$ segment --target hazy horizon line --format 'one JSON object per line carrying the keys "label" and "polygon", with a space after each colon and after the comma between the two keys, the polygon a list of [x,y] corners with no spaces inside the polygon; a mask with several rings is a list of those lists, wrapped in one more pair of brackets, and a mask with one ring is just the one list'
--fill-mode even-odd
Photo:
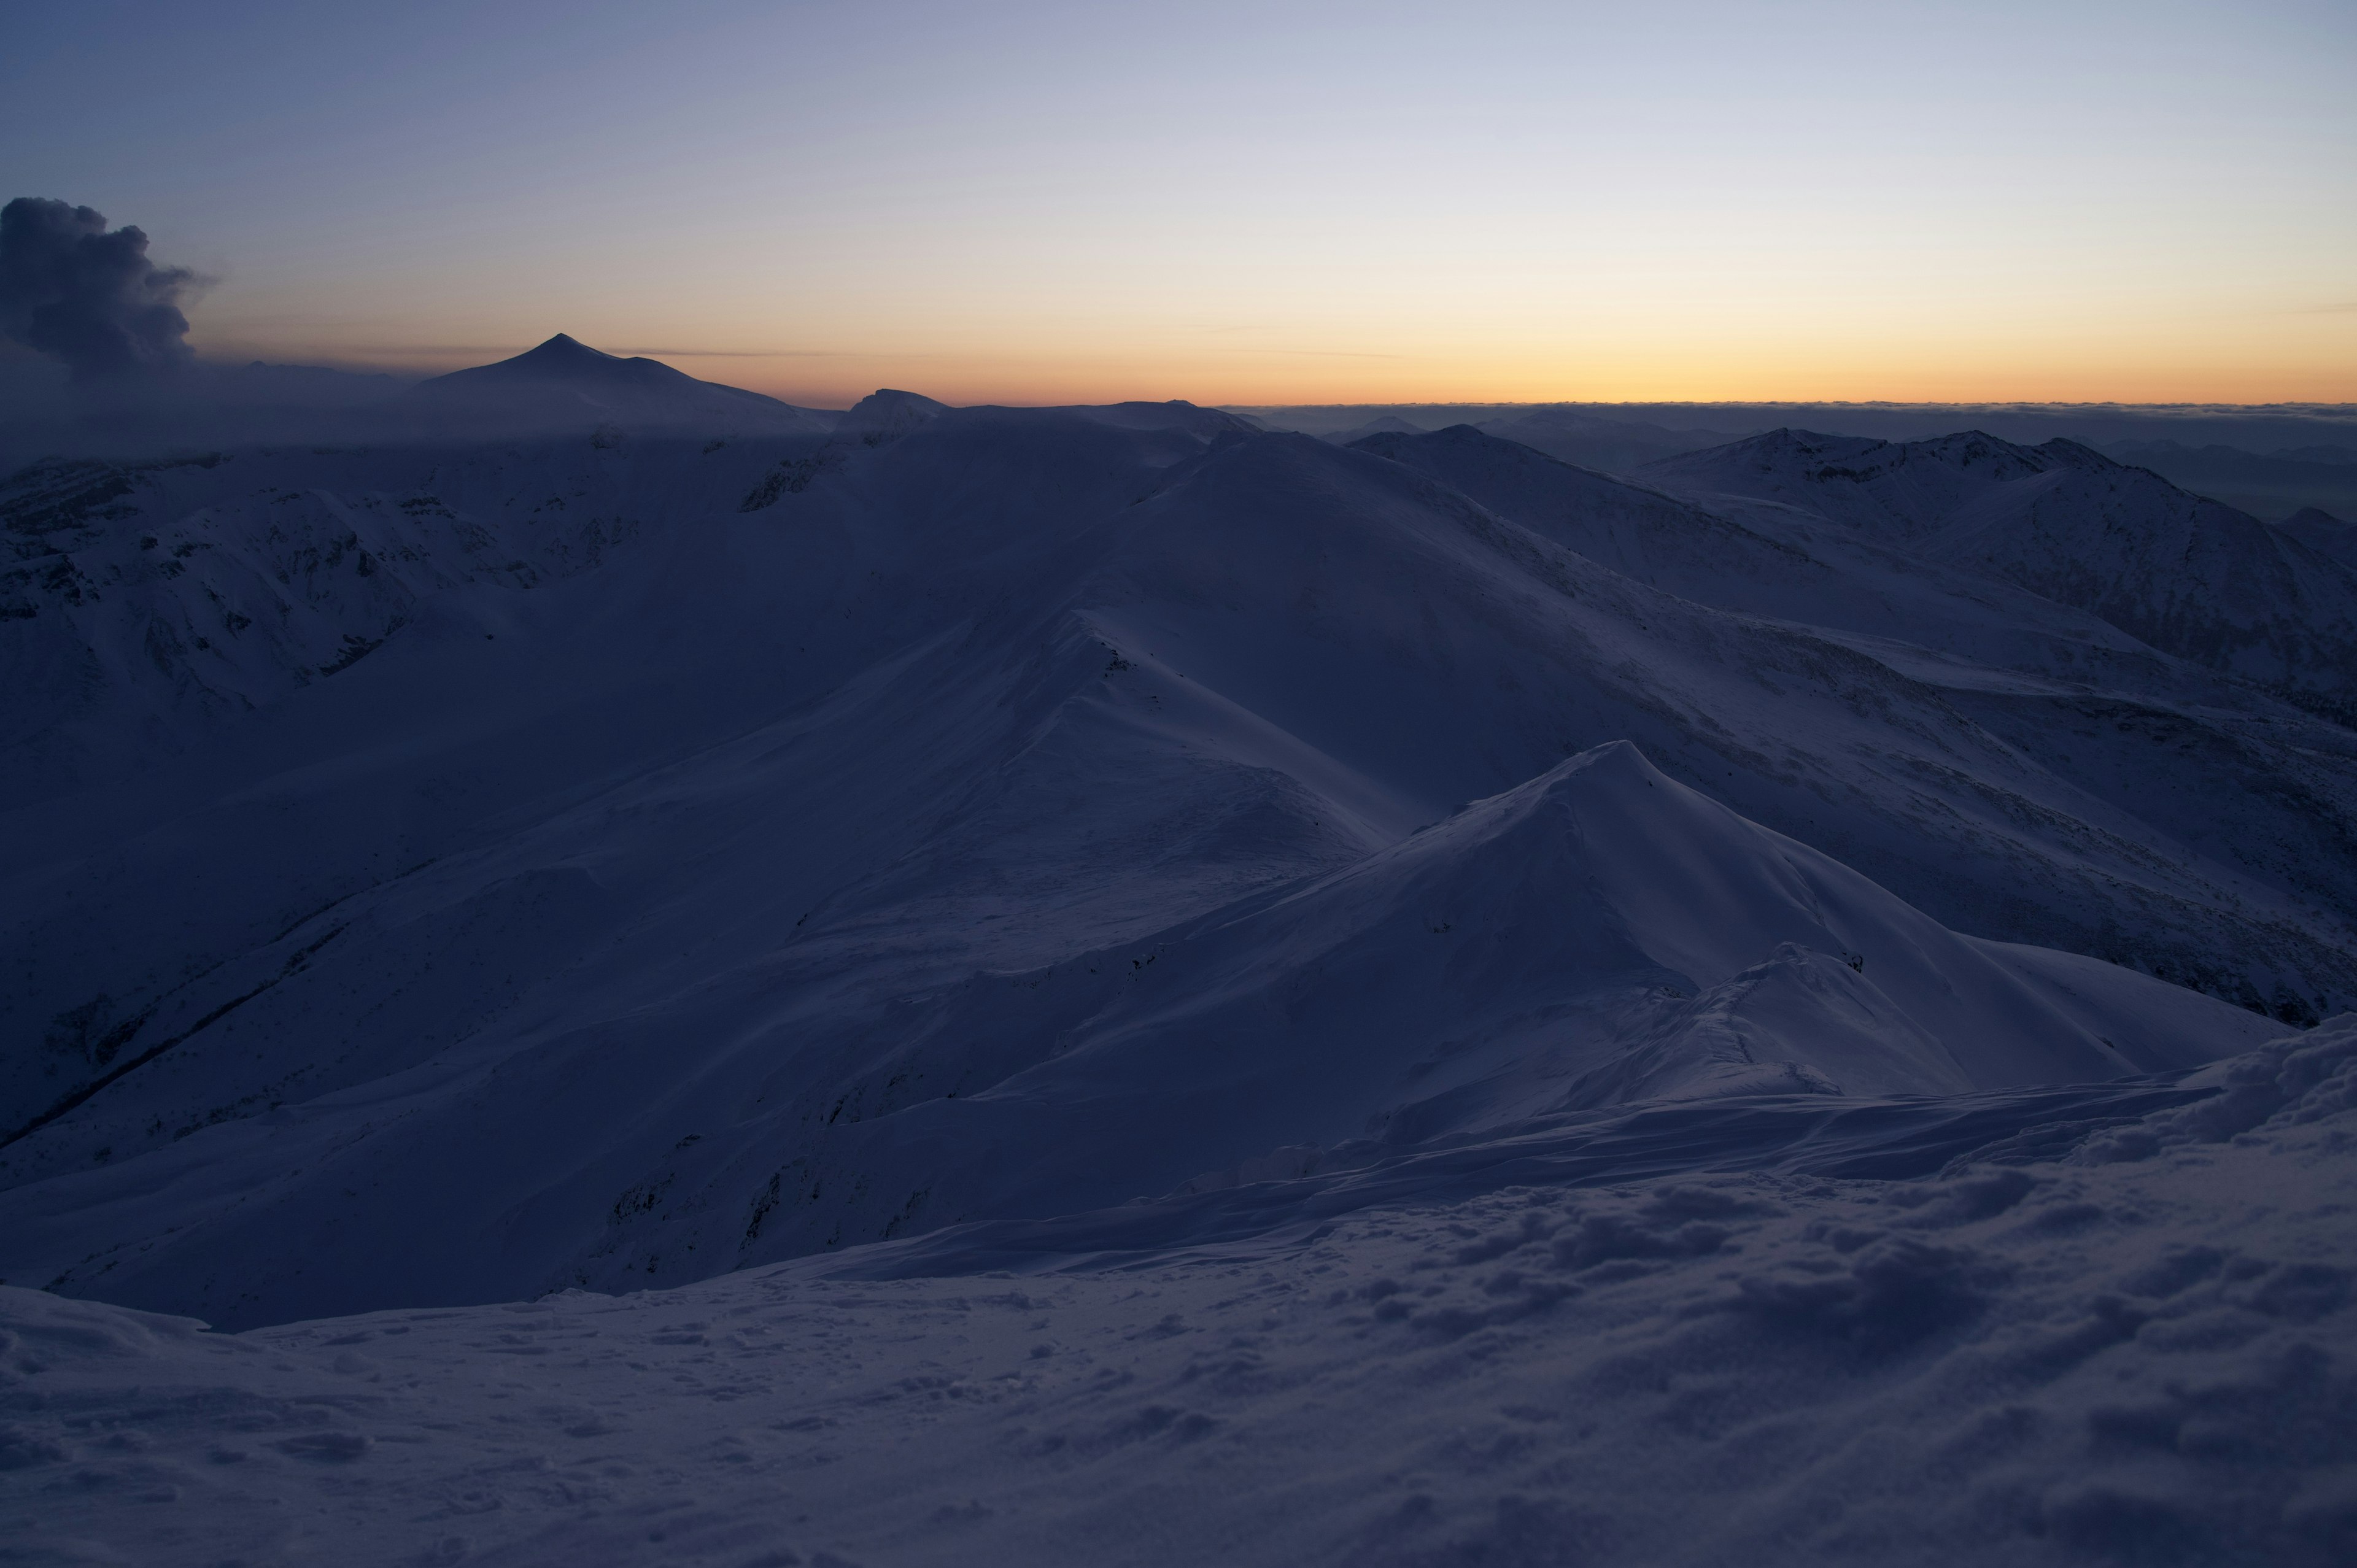
{"label": "hazy horizon line", "polygon": [[[1663,408],[1702,409],[1803,408],[1876,410],[2090,411],[2107,410],[2189,414],[2228,412],[2284,413],[2357,419],[2357,402],[2287,398],[2264,400],[1998,397],[1777,396],[1421,396],[1318,397],[1290,400],[1173,396],[1046,395],[1027,393],[938,398],[951,406],[1051,407],[1103,406],[1128,402],[1185,402],[1205,408],[1244,412],[1350,409]],[[257,366],[416,382],[528,352],[535,344],[437,344],[415,350],[443,356],[484,356],[467,363],[428,368],[358,357],[274,358],[243,349],[198,350],[194,364],[215,371],[234,371]],[[825,358],[877,360],[930,359],[937,356],[905,350],[759,350],[626,347],[599,352],[655,360]],[[846,406],[887,384],[865,389],[738,387],[803,407]],[[38,355],[1,353],[0,360],[62,374],[62,369]]]}

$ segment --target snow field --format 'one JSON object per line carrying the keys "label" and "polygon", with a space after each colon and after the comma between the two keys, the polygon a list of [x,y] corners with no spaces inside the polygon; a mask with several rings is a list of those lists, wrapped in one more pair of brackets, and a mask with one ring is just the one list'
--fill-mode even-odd
{"label": "snow field", "polygon": [[791,1262],[669,1291],[427,1312],[396,1311],[221,1336],[193,1323],[15,1290],[1,1291],[0,1509],[17,1562],[622,1563],[1371,1563],[2341,1562],[2357,1533],[2357,1306],[2351,1294],[2357,1210],[2357,1019],[2200,1074],[2228,1092],[2082,1136],[2059,1160],[1960,1165],[1914,1181],[1734,1173],[1579,1187],[1507,1187],[1448,1202],[1399,1201],[1226,1244],[1043,1260],[1027,1272],[853,1280],[854,1257]]}

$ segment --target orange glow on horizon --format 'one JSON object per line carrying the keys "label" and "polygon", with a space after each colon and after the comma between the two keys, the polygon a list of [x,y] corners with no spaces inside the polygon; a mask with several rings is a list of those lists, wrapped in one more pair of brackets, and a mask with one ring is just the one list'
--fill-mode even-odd
{"label": "orange glow on horizon", "polygon": [[[1276,349],[1043,352],[800,351],[640,348],[610,335],[573,334],[614,354],[641,353],[701,379],[746,388],[802,405],[844,407],[880,387],[899,387],[955,404],[1044,405],[1181,399],[1203,405],[1796,403],[2190,404],[2357,403],[2357,312],[2292,333],[2276,334],[2261,354],[2250,343],[2180,346],[2174,353],[2117,342],[2052,345],[2042,354],[1998,342],[1910,356],[1903,365],[1856,345],[1758,345],[1740,354],[1678,344],[1650,354],[1622,345],[1604,353],[1534,345],[1522,351],[1469,353]],[[425,376],[522,353],[540,338],[470,345],[428,345],[406,351],[371,344],[339,351],[252,341],[213,347],[217,358],[330,362]]]}

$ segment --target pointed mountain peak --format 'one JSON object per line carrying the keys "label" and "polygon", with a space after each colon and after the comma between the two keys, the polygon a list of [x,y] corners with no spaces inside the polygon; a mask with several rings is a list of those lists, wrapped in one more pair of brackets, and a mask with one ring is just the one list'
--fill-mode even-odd
{"label": "pointed mountain peak", "polygon": [[1497,822],[1524,818],[1544,805],[1566,805],[1577,810],[1582,802],[1613,800],[1638,805],[1651,815],[1706,800],[1659,771],[1638,746],[1626,739],[1614,739],[1591,747],[1564,759],[1547,771],[1498,795],[1468,804],[1460,820]]}
{"label": "pointed mountain peak", "polygon": [[690,383],[694,379],[657,360],[644,358],[626,358],[600,351],[565,333],[558,333],[525,352],[437,379],[439,382],[464,385],[512,382],[674,385]]}
{"label": "pointed mountain peak", "polygon": [[519,355],[421,381],[404,394],[412,407],[462,411],[470,429],[567,428],[584,423],[640,428],[692,427],[716,433],[734,428],[773,427],[818,434],[834,423],[748,390],[704,381],[653,358],[610,355],[561,331]]}
{"label": "pointed mountain peak", "polygon": [[503,362],[551,367],[571,364],[612,363],[632,362],[593,348],[561,331],[522,354]]}

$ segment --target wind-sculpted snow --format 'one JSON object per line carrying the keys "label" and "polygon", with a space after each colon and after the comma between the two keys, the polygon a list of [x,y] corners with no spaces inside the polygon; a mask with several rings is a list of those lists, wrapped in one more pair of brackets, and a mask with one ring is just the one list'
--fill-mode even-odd
{"label": "wind-sculpted snow", "polygon": [[[178,751],[119,719],[85,786],[20,812],[9,843],[1,1168],[22,1218],[0,1229],[0,1274],[229,1322],[699,1278],[759,1260],[1169,1191],[1207,1173],[1367,1142],[1394,1152],[1519,1118],[1652,1097],[1758,1092],[1881,1094],[2093,1079],[2204,1060],[2350,993],[2345,736],[2059,607],[2025,608],[2027,654],[2077,639],[2111,688],[1711,607],[1712,581],[1906,579],[1880,557],[1824,552],[1589,476],[1544,517],[1507,494],[1490,506],[1401,463],[1188,410],[959,411],[891,392],[799,447],[731,440],[231,455],[210,467],[142,471],[71,523],[75,559],[139,561],[142,536],[207,542],[285,600],[278,680],[221,715],[120,652],[85,712],[155,714]],[[188,586],[126,572],[7,629],[99,659]],[[2013,590],[1954,588],[1925,567],[1924,614],[1996,641]],[[2111,719],[2175,714],[2212,753]],[[619,514],[635,527],[592,560],[578,528]],[[811,459],[809,482],[741,510],[770,476]],[[453,517],[361,503],[424,490]],[[62,766],[39,736],[17,753],[27,772]],[[2205,986],[2233,1007],[2097,960]],[[373,646],[323,675],[348,635]]]}
{"label": "wind-sculpted snow", "polygon": [[2357,1020],[2341,1019],[2198,1072],[2093,1088],[1859,1102],[1770,1097],[1631,1108],[1480,1140],[1350,1174],[1260,1181],[1031,1228],[976,1227],[622,1297],[572,1291],[500,1306],[367,1314],[225,1335],[190,1320],[0,1288],[0,1493],[18,1551],[38,1561],[616,1563],[1487,1564],[2341,1563],[2357,1543],[2353,1249],[2357,1242]]}

